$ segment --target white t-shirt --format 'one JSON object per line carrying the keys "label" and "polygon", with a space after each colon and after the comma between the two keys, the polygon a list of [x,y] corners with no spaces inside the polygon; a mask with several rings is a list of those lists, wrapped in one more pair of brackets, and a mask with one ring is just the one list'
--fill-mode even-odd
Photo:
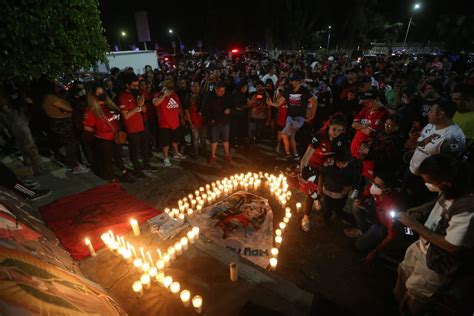
{"label": "white t-shirt", "polygon": [[270,79],[274,82],[273,83],[275,87],[278,80],[278,77],[274,74],[275,75],[266,74],[266,75],[262,77],[261,81],[265,84],[268,79]]}
{"label": "white t-shirt", "polygon": [[465,136],[460,127],[456,123],[445,128],[437,130],[435,125],[431,124],[427,124],[422,130],[418,139],[418,144],[411,159],[409,168],[412,174],[419,175],[418,171],[419,167],[424,160],[429,157],[443,152],[446,153],[455,153],[463,150],[465,143]]}

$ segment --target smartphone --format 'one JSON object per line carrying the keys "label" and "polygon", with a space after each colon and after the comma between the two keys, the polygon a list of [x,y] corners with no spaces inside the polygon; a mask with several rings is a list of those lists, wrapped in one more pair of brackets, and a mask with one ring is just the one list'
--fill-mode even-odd
{"label": "smartphone", "polygon": [[263,95],[261,95],[257,94],[256,97],[256,98],[260,100],[261,99],[263,99]]}
{"label": "smartphone", "polygon": [[404,226],[404,231],[406,235],[410,235],[413,236],[413,232],[411,228],[405,227]]}

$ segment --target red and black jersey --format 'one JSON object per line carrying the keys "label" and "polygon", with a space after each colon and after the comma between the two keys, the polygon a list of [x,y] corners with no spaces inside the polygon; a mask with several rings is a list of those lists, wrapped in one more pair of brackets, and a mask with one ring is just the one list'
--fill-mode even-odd
{"label": "red and black jersey", "polygon": [[320,131],[312,138],[311,145],[315,151],[314,152],[309,161],[309,165],[314,168],[318,168],[323,165],[324,161],[329,158],[332,158],[337,151],[343,149],[346,144],[346,139],[344,134],[339,135],[339,136],[331,141],[328,136],[326,129]]}
{"label": "red and black jersey", "polygon": [[84,119],[83,123],[85,127],[89,127],[93,129],[95,137],[106,140],[113,140],[115,132],[119,129],[119,122],[121,115],[116,111],[110,110],[106,105],[101,105],[103,116],[96,116],[89,107],[86,109],[84,115]]}

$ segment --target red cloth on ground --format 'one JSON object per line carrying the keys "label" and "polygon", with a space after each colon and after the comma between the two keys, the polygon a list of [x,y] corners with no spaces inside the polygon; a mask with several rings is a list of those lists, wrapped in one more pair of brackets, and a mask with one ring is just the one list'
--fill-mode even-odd
{"label": "red cloth on ground", "polygon": [[95,249],[101,248],[103,243],[100,237],[102,233],[106,232],[110,230],[116,235],[124,235],[131,231],[130,219],[133,218],[142,223],[148,219],[159,214],[157,210],[144,202],[138,200],[121,189],[119,183],[111,183],[96,187],[81,193],[61,198],[51,203],[39,208],[44,220],[56,235],[66,250],[70,253],[72,258],[80,260],[90,255],[89,251],[83,240],[88,236]]}

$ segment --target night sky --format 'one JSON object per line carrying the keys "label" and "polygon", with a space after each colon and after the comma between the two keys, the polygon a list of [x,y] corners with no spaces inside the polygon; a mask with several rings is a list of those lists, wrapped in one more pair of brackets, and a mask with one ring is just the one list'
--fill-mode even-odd
{"label": "night sky", "polygon": [[[233,46],[249,44],[264,46],[264,33],[263,28],[265,21],[263,12],[266,6],[273,5],[274,1],[253,0],[229,1],[213,1],[209,0],[193,1],[128,1],[100,0],[101,16],[108,40],[111,45],[116,44],[119,31],[127,31],[127,38],[122,40],[122,45],[126,46],[137,42],[137,37],[134,16],[135,11],[147,11],[148,15],[152,42],[148,48],[154,48],[154,43],[158,43],[160,47],[170,50],[171,36],[167,33],[170,27],[178,31],[187,49],[196,48],[197,41],[202,39],[205,50],[216,48],[229,48]],[[472,2],[463,0],[437,1],[421,1],[423,10],[416,14],[412,31],[414,40],[430,32],[435,25],[437,17],[441,14],[473,14],[471,7]],[[321,11],[313,28],[314,32],[329,25],[333,26],[333,40],[336,41],[344,35],[340,27],[351,12],[347,8],[349,1],[328,1],[308,0],[307,3],[318,1]],[[352,0],[356,3],[373,3],[376,11],[386,16],[389,23],[402,22],[406,26],[409,16],[409,12],[415,1],[403,0],[384,1],[368,0]],[[281,10],[274,18],[278,20],[286,19],[285,11]]]}

